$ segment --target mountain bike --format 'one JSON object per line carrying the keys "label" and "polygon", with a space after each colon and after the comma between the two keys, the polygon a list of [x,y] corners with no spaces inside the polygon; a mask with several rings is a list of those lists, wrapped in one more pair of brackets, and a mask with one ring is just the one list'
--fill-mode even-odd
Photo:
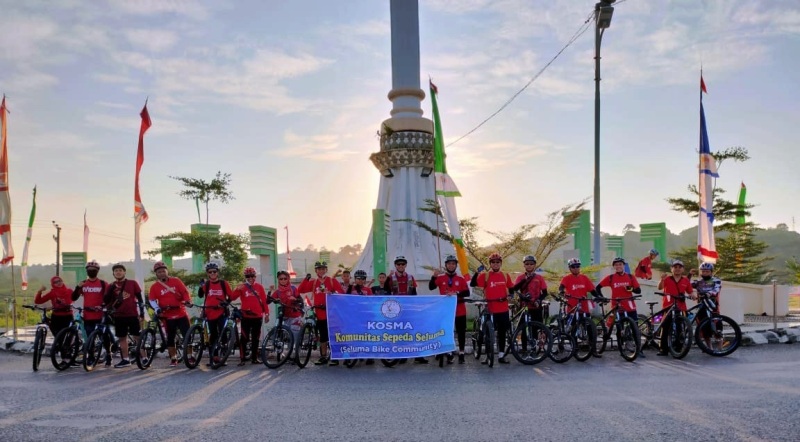
{"label": "mountain bike", "polygon": [[[551,332],[543,323],[532,320],[530,311],[525,304],[512,316],[511,322],[512,326],[510,330],[515,330],[510,335],[509,343],[510,351],[516,360],[525,365],[534,365],[543,361],[551,351],[553,342],[553,338]],[[520,300],[526,304],[533,302],[530,295],[520,295]]]}
{"label": "mountain bike", "polygon": [[40,320],[36,328],[33,350],[33,357],[32,368],[34,372],[38,371],[42,355],[44,351],[47,334],[49,329],[50,319],[47,315],[49,309],[32,305],[23,305],[22,307],[35,311],[40,311],[41,313]]}
{"label": "mountain bike", "polygon": [[[692,340],[692,333],[691,324],[685,313],[679,310],[674,303],[668,307],[653,313],[655,303],[648,303],[650,310],[650,316],[646,317],[639,317],[638,326],[643,342],[642,347],[651,346],[659,348],[659,346],[656,342],[656,338],[660,338],[662,333],[667,333],[667,345],[669,354],[677,359],[681,359],[687,355],[690,349]],[[670,295],[660,292],[655,292],[655,294],[663,297],[672,297],[678,300],[686,300],[686,295]],[[671,326],[665,330],[663,326],[667,317],[671,318]]]}
{"label": "mountain bike", "polygon": [[[609,342],[612,342],[612,327],[615,331],[615,335],[618,349],[621,355],[626,361],[633,362],[638,356],[642,346],[640,332],[637,323],[629,316],[627,312],[619,308],[619,304],[616,305],[606,313],[605,308],[605,304],[611,302],[611,299],[598,297],[594,300],[601,306],[602,316],[596,327],[597,333],[597,343],[595,348],[596,354],[602,354],[605,350]],[[627,300],[633,300],[641,298],[641,295],[631,295],[633,296],[622,298],[615,298],[616,301]],[[606,324],[611,320],[610,327]]]}
{"label": "mountain bike", "polygon": [[[150,320],[146,325],[141,334],[138,346],[135,353],[135,360],[138,367],[143,370],[149,368],[157,352],[162,354],[169,349],[167,348],[166,327],[165,320],[161,317],[161,313],[154,313]],[[183,362],[183,336],[180,329],[176,329],[175,344],[176,357],[178,362]],[[165,306],[159,310],[162,312],[181,308],[177,306]]]}
{"label": "mountain bike", "polygon": [[82,316],[83,307],[69,306],[78,313],[70,322],[68,326],[60,331],[54,338],[50,353],[52,365],[59,371],[65,370],[77,362],[77,358],[83,349],[85,333]]}
{"label": "mountain bike", "polygon": [[[740,326],[731,318],[720,314],[716,312],[717,305],[714,299],[704,294],[698,294],[699,302],[687,311],[690,321],[696,319],[697,325],[694,333],[696,345],[705,353],[714,356],[720,357],[729,355],[738,349],[742,341],[742,334]],[[700,313],[704,314],[701,319]],[[698,310],[695,315],[694,310]]]}
{"label": "mountain bike", "polygon": [[470,336],[471,343],[473,348],[473,354],[476,359],[480,359],[485,348],[485,353],[488,367],[493,367],[494,361],[495,332],[492,314],[489,311],[487,306],[490,300],[478,300],[467,298],[463,300],[476,306],[478,310],[478,315],[473,320],[473,330]]}
{"label": "mountain bike", "polygon": [[[319,334],[317,330],[317,319],[315,307],[325,307],[323,306],[313,306],[309,305],[303,311],[304,323],[300,336],[300,341],[295,353],[295,364],[300,368],[304,368],[309,362],[312,352],[319,347]],[[347,360],[344,364],[347,365]]]}
{"label": "mountain bike", "polygon": [[101,359],[105,360],[107,366],[111,365],[112,354],[111,343],[116,341],[111,329],[113,309],[100,309],[104,313],[100,322],[89,336],[83,349],[83,366],[86,371],[93,371],[97,364]]}
{"label": "mountain bike", "polygon": [[230,304],[229,302],[224,302],[219,305],[224,309],[223,319],[224,318],[221,328],[220,336],[213,345],[210,352],[210,361],[212,369],[217,369],[224,365],[237,346],[239,346],[240,356],[244,357],[244,349],[241,348],[241,343],[238,325],[242,315],[239,308]]}
{"label": "mountain bike", "polygon": [[581,362],[588,360],[594,353],[596,329],[588,314],[580,312],[578,304],[570,309],[565,295],[553,297],[560,303],[558,314],[551,319],[550,328],[556,343],[564,347],[553,348],[551,352],[553,362],[564,363],[572,357]]}
{"label": "mountain bike", "polygon": [[210,335],[208,322],[205,309],[217,309],[220,307],[214,306],[193,306],[201,309],[201,318],[196,317],[192,318],[192,324],[188,330],[183,343],[183,360],[186,367],[190,369],[196,368],[199,364],[202,358],[203,353],[206,349],[210,349],[211,345],[209,341]]}
{"label": "mountain bike", "polygon": [[276,315],[276,325],[270,330],[262,341],[260,349],[262,362],[269,368],[273,369],[278,368],[288,361],[293,352],[294,342],[294,335],[290,329],[284,325],[284,307],[276,298],[268,297],[268,303],[273,303],[277,304]]}

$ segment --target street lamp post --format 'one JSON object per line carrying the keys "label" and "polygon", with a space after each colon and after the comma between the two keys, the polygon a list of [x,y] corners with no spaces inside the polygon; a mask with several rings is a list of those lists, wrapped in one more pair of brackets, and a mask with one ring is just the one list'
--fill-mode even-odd
{"label": "street lamp post", "polygon": [[594,195],[593,199],[594,205],[593,209],[594,215],[593,265],[600,264],[601,250],[600,207],[600,50],[603,33],[610,25],[614,9],[611,5],[617,0],[602,0],[596,4],[595,11],[596,30],[595,35],[595,108],[594,155],[595,159],[594,168]]}
{"label": "street lamp post", "polygon": [[60,276],[60,235],[61,227],[54,221],[51,222],[55,228],[57,233],[52,237],[56,242],[57,246],[56,255],[56,276]]}

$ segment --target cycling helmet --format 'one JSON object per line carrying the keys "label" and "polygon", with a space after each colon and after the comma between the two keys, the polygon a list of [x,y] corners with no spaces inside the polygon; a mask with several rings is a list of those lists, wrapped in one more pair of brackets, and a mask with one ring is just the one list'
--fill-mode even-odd
{"label": "cycling helmet", "polygon": [[495,252],[491,253],[493,254],[490,254],[489,258],[488,258],[490,262],[494,260],[498,260],[502,262],[503,258],[502,257],[499,253]]}
{"label": "cycling helmet", "polygon": [[287,276],[287,277],[291,278],[290,274],[287,271],[283,270],[279,270],[276,275],[276,278],[278,278],[283,275]]}
{"label": "cycling helmet", "polygon": [[578,267],[581,267],[581,263],[580,259],[576,258],[572,258],[567,261],[568,268]]}
{"label": "cycling helmet", "polygon": [[256,276],[257,273],[255,268],[251,267],[246,267],[244,270],[244,275],[245,277],[250,276]]}
{"label": "cycling helmet", "polygon": [[100,269],[100,267],[96,260],[93,260],[86,263],[85,267],[88,271],[89,268],[94,268],[98,270]]}
{"label": "cycling helmet", "polygon": [[159,270],[160,269],[167,269],[167,267],[164,262],[160,261],[159,261],[155,263],[153,267],[153,272],[155,272]]}
{"label": "cycling helmet", "polygon": [[700,270],[708,270],[713,272],[714,268],[714,266],[713,264],[708,262],[703,262],[699,267]]}
{"label": "cycling helmet", "polygon": [[446,264],[449,262],[453,262],[458,263],[458,260],[456,256],[452,255],[447,255],[445,258],[444,263]]}
{"label": "cycling helmet", "polygon": [[219,265],[213,262],[208,262],[205,267],[205,271],[207,272],[210,270],[214,270],[219,271]]}
{"label": "cycling helmet", "polygon": [[656,256],[659,256],[659,251],[655,249],[651,249],[649,252],[649,254]]}
{"label": "cycling helmet", "polygon": [[671,262],[671,267],[678,266],[684,267],[684,263],[681,260],[675,259]]}
{"label": "cycling helmet", "polygon": [[400,263],[405,264],[407,264],[407,260],[404,256],[400,255],[395,258],[394,263],[395,265]]}
{"label": "cycling helmet", "polygon": [[623,257],[617,257],[613,259],[612,264],[613,265],[617,263],[621,263],[625,264],[626,263]]}
{"label": "cycling helmet", "polygon": [[362,270],[357,270],[356,272],[355,270],[354,277],[356,279],[365,279],[367,278],[367,274],[366,271]]}
{"label": "cycling helmet", "polygon": [[537,262],[536,258],[532,255],[528,255],[524,257],[523,262],[524,263],[532,262],[534,264],[538,263]]}
{"label": "cycling helmet", "polygon": [[117,269],[121,269],[124,271],[126,271],[126,269],[124,265],[120,263],[117,263],[112,266],[112,271]]}
{"label": "cycling helmet", "polygon": [[315,261],[314,267],[315,269],[326,268],[327,268],[327,263],[324,261],[317,261],[316,263]]}

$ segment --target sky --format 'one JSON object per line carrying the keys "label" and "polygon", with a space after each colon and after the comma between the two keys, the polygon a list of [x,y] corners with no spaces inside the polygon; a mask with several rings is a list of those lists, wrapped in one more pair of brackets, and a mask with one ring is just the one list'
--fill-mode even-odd
{"label": "sky", "polygon": [[[208,1],[172,0],[23,2],[0,0],[0,93],[6,94],[9,114],[8,142],[13,244],[20,264],[34,184],[39,188],[29,263],[54,263],[53,220],[62,227],[62,251],[81,251],[84,210],[91,230],[89,258],[105,263],[133,258],[133,181],[140,112],[146,98],[153,125],[145,139],[145,160],[141,175],[141,196],[151,219],[142,228],[143,250],[155,249],[154,236],[186,230],[198,220],[194,204],[177,196],[182,187],[170,175],[212,180],[217,171],[231,172],[234,201],[226,205],[211,202],[210,220],[227,232],[245,233],[249,225],[290,226],[292,248],[309,246],[333,248],[367,241],[380,175],[367,158],[380,147],[376,132],[392,107],[386,96],[391,86],[389,0]],[[696,225],[696,220],[670,209],[664,198],[686,195],[686,186],[697,181],[700,66],[709,90],[704,102],[712,151],[735,146],[746,146],[753,158],[745,163],[723,163],[717,184],[734,200],[741,181],[747,185],[755,222],[768,228],[800,216],[796,151],[800,130],[800,4],[793,0],[764,2],[715,0],[626,0],[618,4],[602,44],[601,229],[618,235],[626,225],[664,221],[673,233]],[[470,136],[447,148],[448,170],[464,196],[457,202],[460,217],[478,217],[483,229],[508,232],[523,224],[541,222],[549,212],[593,196],[594,39],[590,28],[511,104]],[[593,10],[594,0],[424,0],[420,1],[421,79],[424,90],[430,75],[439,88],[439,104],[446,144],[467,133],[521,88],[564,46]],[[429,99],[422,106],[429,118]]]}

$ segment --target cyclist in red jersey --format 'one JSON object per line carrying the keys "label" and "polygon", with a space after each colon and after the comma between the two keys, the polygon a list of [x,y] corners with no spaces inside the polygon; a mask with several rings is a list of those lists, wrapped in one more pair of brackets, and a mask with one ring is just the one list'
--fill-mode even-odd
{"label": "cyclist in red jersey", "polygon": [[[77,285],[72,294],[72,300],[77,302],[82,295],[84,311],[83,310],[84,328],[87,336],[91,334],[102,320],[103,314],[102,309],[104,305],[103,300],[107,286],[107,283],[97,277],[99,272],[100,266],[94,259],[86,264],[87,279]],[[106,349],[106,359],[105,364],[108,368],[111,364],[110,342],[103,342]]]}
{"label": "cyclist in red jersey", "polygon": [[[513,286],[510,275],[501,271],[502,257],[496,252],[489,256],[490,271],[486,272],[476,272],[471,279],[470,286],[483,288],[487,302],[487,308],[492,315],[497,337],[498,351],[498,362],[504,364],[509,363],[504,352],[506,340],[506,335],[511,326],[510,322],[509,313],[508,297]],[[488,364],[488,359],[481,362],[483,364]]]}
{"label": "cyclist in red jersey", "polygon": [[[696,299],[691,282],[687,277],[683,276],[684,269],[684,265],[682,261],[676,259],[672,261],[671,269],[672,273],[663,273],[657,288],[667,295],[663,297],[662,307],[666,308],[674,304],[679,311],[686,312],[687,308],[685,300],[677,298],[677,296],[685,295],[691,299]],[[658,351],[657,355],[663,356],[668,354],[667,333],[662,332],[672,327],[672,320],[670,315],[666,315],[663,319],[659,353]]]}
{"label": "cyclist in red jersey", "polygon": [[138,346],[141,324],[144,318],[144,306],[141,288],[135,280],[126,280],[126,267],[119,262],[111,267],[115,280],[108,288],[104,297],[104,304],[114,310],[113,314],[115,329],[115,334],[119,341],[121,360],[114,368],[122,368],[130,366],[128,341],[126,337],[130,334],[133,338],[134,343]]}
{"label": "cyclist in red jersey", "polygon": [[[559,294],[564,295],[565,293],[569,309],[574,309],[577,305],[580,313],[591,314],[593,303],[586,298],[589,293],[595,298],[600,296],[595,290],[594,284],[589,277],[581,273],[581,261],[575,257],[567,261],[569,273],[563,277],[559,285]],[[602,358],[601,353],[593,352],[595,357]]]}
{"label": "cyclist in red jersey", "polygon": [[602,287],[610,287],[611,291],[612,307],[619,305],[620,309],[625,312],[636,321],[638,320],[636,305],[634,299],[624,299],[616,302],[615,299],[624,298],[629,298],[634,294],[641,294],[641,289],[637,279],[630,274],[624,271],[625,262],[623,258],[617,256],[612,263],[615,272],[607,276],[597,284],[595,289],[596,293],[601,294]]}
{"label": "cyclist in red jersey", "polygon": [[[219,265],[210,261],[205,267],[208,281],[202,281],[198,291],[198,296],[205,299],[204,304],[205,308],[204,313],[208,321],[210,346],[212,349],[219,336],[224,320],[223,316],[225,312],[224,308],[219,305],[224,302],[230,302],[231,298],[232,290],[227,281],[219,278]],[[211,366],[211,361],[208,361],[207,366]]]}
{"label": "cyclist in red jersey", "polygon": [[[407,259],[400,255],[395,258],[394,262],[395,270],[390,273],[387,277],[384,287],[386,294],[397,295],[417,295],[417,284],[414,276],[406,272],[407,264]],[[413,360],[419,364],[428,364],[428,360],[423,357],[418,357]],[[400,363],[403,364],[407,362],[407,359],[401,359]]]}
{"label": "cyclist in red jersey", "polygon": [[323,261],[319,261],[315,263],[316,280],[311,278],[309,274],[297,289],[301,293],[313,293],[313,303],[317,319],[317,328],[320,338],[320,358],[314,365],[323,365],[328,363],[332,366],[340,365],[338,360],[331,360],[329,354],[327,318],[325,306],[326,306],[326,295],[330,293],[343,293],[343,289],[337,280],[326,275],[328,268],[327,263]]}
{"label": "cyclist in red jersey", "polygon": [[355,284],[349,285],[349,290],[345,289],[346,294],[364,295],[368,295],[368,296],[373,294],[371,289],[368,285],[366,280],[367,276],[366,271],[362,270],[357,270],[354,275]]}
{"label": "cyclist in red jersey", "polygon": [[52,305],[52,313],[50,321],[50,329],[54,337],[63,329],[68,327],[73,318],[72,307],[72,291],[64,285],[63,280],[58,276],[51,277],[51,290],[43,294],[46,289],[43,285],[37,292],[34,299],[34,304],[41,304],[50,301]]}
{"label": "cyclist in red jersey", "polygon": [[[445,272],[443,273],[436,269],[433,273],[431,280],[429,282],[429,290],[433,290],[438,287],[440,295],[453,296],[457,296],[457,300],[455,316],[455,328],[458,344],[458,348],[459,364],[464,364],[464,356],[466,335],[467,317],[466,305],[464,299],[470,296],[470,292],[468,284],[466,280],[463,276],[457,274],[458,259],[452,255],[448,255],[445,259]],[[448,353],[447,358],[448,363],[452,363],[453,359],[453,355]]]}
{"label": "cyclist in red jersey", "polygon": [[[269,311],[266,292],[263,286],[256,281],[257,273],[255,268],[247,266],[244,270],[244,275],[245,281],[237,286],[231,297],[232,300],[240,299],[242,316],[241,323],[241,350],[245,348],[249,342],[251,346],[251,362],[254,364],[262,364],[258,356],[261,331],[265,317],[268,322],[268,317]],[[245,352],[240,350],[241,356],[239,366],[245,365],[246,361],[244,356]]]}
{"label": "cyclist in red jersey", "polygon": [[155,311],[165,323],[167,332],[167,347],[170,360],[170,367],[177,367],[176,336],[179,329],[184,337],[187,333],[190,325],[188,316],[185,306],[192,302],[187,288],[179,278],[169,276],[167,267],[164,262],[159,261],[154,264],[153,268],[156,278],[155,282],[149,289],[148,300]]}
{"label": "cyclist in red jersey", "polygon": [[[535,256],[529,255],[523,258],[524,273],[518,276],[511,291],[522,294],[521,302],[528,307],[532,320],[540,322],[544,321],[543,309],[540,302],[548,296],[546,280],[535,271],[537,262]],[[525,339],[525,333],[522,338]]]}
{"label": "cyclist in red jersey", "polygon": [[[269,300],[276,300],[283,308],[283,317],[284,325],[288,327],[293,333],[295,340],[295,345],[299,352],[301,341],[300,333],[303,322],[302,318],[304,298],[299,293],[299,289],[290,283],[290,276],[288,272],[284,270],[277,271],[278,287],[270,286],[267,296]],[[306,278],[310,278],[309,274]]]}
{"label": "cyclist in red jersey", "polygon": [[652,262],[656,260],[659,256],[659,252],[655,249],[651,249],[648,256],[643,258],[637,265],[634,273],[637,278],[647,279],[648,280],[652,279]]}

